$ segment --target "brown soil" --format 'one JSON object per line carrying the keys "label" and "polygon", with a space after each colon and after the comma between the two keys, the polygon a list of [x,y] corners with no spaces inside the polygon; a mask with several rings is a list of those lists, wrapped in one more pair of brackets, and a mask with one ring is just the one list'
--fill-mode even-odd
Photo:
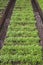
{"label": "brown soil", "polygon": [[16,0],[10,0],[6,9],[4,14],[3,14],[2,18],[0,22],[0,50],[2,48],[4,41],[4,40],[6,36],[7,29],[10,22],[11,15],[15,4]]}
{"label": "brown soil", "polygon": [[38,0],[31,0],[32,2],[32,4],[35,16],[37,23],[36,21],[36,26],[39,32],[40,42],[40,44],[43,48],[43,14],[41,9],[37,1]]}
{"label": "brown soil", "polygon": [[37,1],[38,0],[31,0],[34,12],[36,20],[36,26],[38,30],[40,39],[40,44],[42,47],[42,62],[43,60],[43,14],[41,9]]}

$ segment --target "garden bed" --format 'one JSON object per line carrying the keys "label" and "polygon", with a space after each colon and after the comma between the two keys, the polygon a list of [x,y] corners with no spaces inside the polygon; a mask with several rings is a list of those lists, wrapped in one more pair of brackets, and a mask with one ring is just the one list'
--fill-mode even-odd
{"label": "garden bed", "polygon": [[36,64],[41,65],[42,65],[42,53],[41,49],[42,49],[40,45],[39,47],[39,43],[40,39],[38,33],[38,31],[36,27],[36,22],[33,11],[31,3],[31,1],[29,0],[24,1],[26,0],[17,0],[16,3],[15,7],[13,11],[13,13],[11,17],[10,24],[8,27],[8,29],[5,41],[4,40],[4,45],[2,49],[0,51],[0,64],[5,65],[38,65]]}

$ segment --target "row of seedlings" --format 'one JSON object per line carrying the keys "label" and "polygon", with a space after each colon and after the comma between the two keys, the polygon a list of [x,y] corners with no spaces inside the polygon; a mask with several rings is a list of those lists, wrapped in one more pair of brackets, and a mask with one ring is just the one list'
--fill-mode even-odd
{"label": "row of seedlings", "polygon": [[17,0],[15,6],[15,8],[14,8],[12,16],[10,22],[10,26],[9,24],[8,29],[6,37],[4,44],[4,46],[0,51],[0,62],[1,60],[0,64],[3,65],[34,65],[39,64],[37,65],[42,65],[42,56],[41,49],[42,49],[40,45],[39,47],[39,42],[40,40],[37,29],[35,24],[36,22],[35,18],[34,17],[33,11],[31,3],[31,0]]}

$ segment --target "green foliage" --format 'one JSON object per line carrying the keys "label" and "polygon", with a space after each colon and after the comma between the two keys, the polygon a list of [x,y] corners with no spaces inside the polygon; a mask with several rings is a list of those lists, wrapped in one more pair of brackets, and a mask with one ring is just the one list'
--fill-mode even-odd
{"label": "green foliage", "polygon": [[5,9],[6,6],[7,8],[7,5],[9,1],[10,0],[0,0],[0,18],[1,18],[3,14],[2,14]]}
{"label": "green foliage", "polygon": [[43,0],[38,0],[38,2],[42,10],[43,10]]}
{"label": "green foliage", "polygon": [[39,42],[40,40],[37,29],[35,23],[36,25],[36,22],[34,16],[32,7],[31,2],[31,0],[17,0],[15,6],[15,7],[12,14],[10,22],[10,26],[9,24],[8,29],[6,37],[4,44],[4,46],[0,51],[0,60],[2,65],[10,65],[10,64],[13,60],[14,64],[15,62],[18,63],[14,65],[36,65],[38,62],[38,65],[42,65],[42,54],[41,49],[42,49],[40,45],[39,47]]}
{"label": "green foliage", "polygon": [[18,54],[23,55],[30,54],[34,55],[41,54],[41,47],[37,45],[36,46],[34,45],[27,45],[29,46],[23,45],[18,45],[12,46],[14,45],[9,46],[5,45],[7,46],[4,46],[2,50],[0,51],[1,55],[4,54],[16,54],[20,55]]}

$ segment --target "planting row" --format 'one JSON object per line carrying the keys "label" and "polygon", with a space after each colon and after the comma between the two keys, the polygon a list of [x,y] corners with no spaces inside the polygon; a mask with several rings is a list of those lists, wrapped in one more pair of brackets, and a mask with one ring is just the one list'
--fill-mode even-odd
{"label": "planting row", "polygon": [[17,0],[15,6],[14,11],[13,9],[13,13],[11,17],[10,24],[8,27],[8,29],[6,37],[4,44],[4,46],[0,51],[0,65],[12,65],[12,63],[15,63],[13,65],[15,64],[16,65],[36,65],[38,62],[38,65],[42,65],[42,54],[41,49],[42,49],[40,45],[39,47],[39,42],[40,40],[37,29],[35,23],[36,25],[36,22],[34,16],[32,7],[31,2],[31,0]]}
{"label": "planting row", "polygon": [[[17,0],[16,3],[15,7],[13,11],[13,13],[11,19],[10,24],[8,28],[7,37],[6,35],[7,39],[6,37],[5,42],[6,46],[8,43],[12,45],[13,44],[18,44],[16,45],[20,44],[23,45],[21,44],[25,45],[23,44],[28,45],[26,44],[30,45],[28,44],[32,45],[30,44],[38,45],[38,44],[40,40],[39,35],[38,37],[38,33],[35,23],[36,25],[36,22],[34,16],[32,7],[31,2],[30,0],[28,1],[29,0],[25,1],[26,0],[21,1]],[[27,3],[27,4],[26,5],[26,3]],[[28,5],[28,3],[29,3],[29,4]]]}
{"label": "planting row", "polygon": [[[0,51],[1,55],[0,56],[0,60],[3,64],[4,65],[4,64],[7,65],[5,64],[10,62],[11,64],[12,60],[14,62],[27,63],[29,63],[24,65],[32,65],[30,64],[35,65],[38,63],[38,65],[42,65],[41,62],[42,64],[42,59],[41,54],[42,56],[41,52],[42,54],[41,49],[41,47],[37,45],[35,45],[37,46],[33,45],[29,46],[31,45],[25,46],[27,45],[23,46],[25,45],[17,45],[13,46],[14,45],[10,46],[4,46],[4,48]],[[1,63],[0,62],[0,64],[1,64]],[[20,65],[21,65],[21,64],[20,63]]]}

